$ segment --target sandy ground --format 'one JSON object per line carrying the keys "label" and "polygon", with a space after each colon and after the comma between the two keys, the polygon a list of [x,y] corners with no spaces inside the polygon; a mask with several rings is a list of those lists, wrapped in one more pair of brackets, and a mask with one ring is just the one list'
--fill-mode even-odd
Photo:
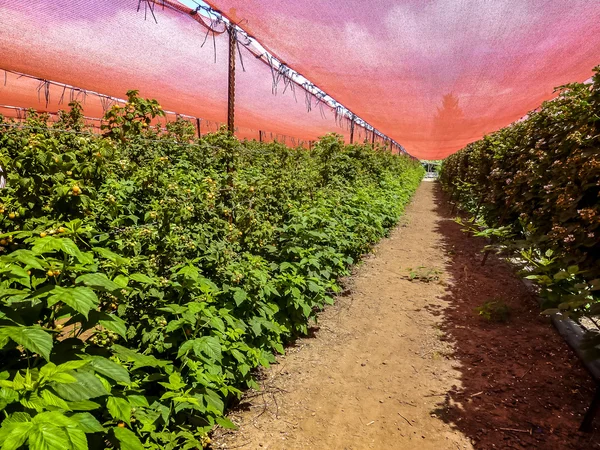
{"label": "sandy ground", "polygon": [[[583,435],[575,431],[594,388],[583,368],[535,307],[535,299],[502,261],[492,256],[484,268],[480,265],[482,242],[466,236],[451,219],[436,183],[423,182],[399,227],[383,240],[346,281],[346,295],[338,297],[336,304],[322,312],[312,335],[297,342],[277,364],[260,374],[261,392],[248,392],[238,407],[231,410],[230,417],[240,428],[235,432],[220,430],[215,433],[212,448],[353,450],[366,449],[571,448],[599,448],[596,434]],[[520,318],[496,325],[480,318],[474,308],[499,294]],[[432,280],[408,280],[409,273],[431,274]]]}

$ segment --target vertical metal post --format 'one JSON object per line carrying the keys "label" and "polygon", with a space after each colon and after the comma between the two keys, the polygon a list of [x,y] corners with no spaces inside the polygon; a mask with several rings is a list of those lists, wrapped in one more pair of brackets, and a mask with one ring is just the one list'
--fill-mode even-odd
{"label": "vertical metal post", "polygon": [[354,127],[355,123],[354,118],[356,116],[352,115],[350,119],[351,120],[350,129],[350,144],[353,144],[354,138]]}
{"label": "vertical metal post", "polygon": [[230,24],[228,28],[229,38],[229,50],[228,73],[228,124],[228,131],[233,134],[234,132],[234,118],[235,96],[235,73],[236,57],[235,53],[236,47],[236,36],[235,25]]}
{"label": "vertical metal post", "polygon": [[259,132],[259,142],[261,142],[262,144],[263,140],[263,133],[260,129]]}
{"label": "vertical metal post", "polygon": [[196,122],[197,132],[198,138],[201,138],[201,132],[200,123],[201,123],[199,118],[196,118]]}
{"label": "vertical metal post", "polygon": [[393,153],[393,143],[391,139],[390,140],[390,152]]}
{"label": "vertical metal post", "polygon": [[372,141],[371,139],[372,146],[374,146],[375,140],[375,129],[373,129],[372,132]]}

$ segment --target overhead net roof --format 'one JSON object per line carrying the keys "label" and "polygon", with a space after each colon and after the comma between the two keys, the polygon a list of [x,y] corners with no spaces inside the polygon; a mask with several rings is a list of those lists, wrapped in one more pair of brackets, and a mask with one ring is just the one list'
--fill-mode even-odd
{"label": "overhead net roof", "polygon": [[400,142],[412,154],[423,159],[440,159],[487,133],[511,123],[553,96],[554,87],[567,83],[589,79],[594,66],[600,64],[600,0],[373,0],[313,0],[309,2],[296,0],[209,0],[212,5],[234,21],[238,21],[272,52],[378,129]]}
{"label": "overhead net roof", "polygon": [[[165,109],[180,114],[201,118],[201,132],[215,131],[219,124],[227,123],[228,37],[223,23],[211,23],[177,2],[141,2],[137,0],[104,0],[100,2],[69,0],[0,1],[0,114],[15,116],[24,114],[22,107],[51,112],[66,108],[71,98],[84,102],[84,113],[91,118],[100,118],[111,104],[124,98],[127,90],[138,89],[142,96],[156,98]],[[243,46],[239,45],[237,52],[236,93],[236,136],[258,139],[260,130],[265,139],[285,140],[290,144],[305,143],[333,130],[349,138],[349,123],[334,108],[287,79]],[[364,129],[356,128],[355,139],[368,138]]]}
{"label": "overhead net roof", "polygon": [[[210,4],[254,36],[266,49],[383,133],[402,144],[412,154],[423,159],[435,159],[446,156],[474,140],[517,119],[553,96],[554,86],[589,78],[592,67],[600,62],[600,3],[596,0],[497,0],[493,1],[419,0],[379,0],[371,2],[352,0],[255,0],[251,1],[211,0]],[[157,98],[166,110],[201,118],[206,132],[227,121],[227,36],[222,23],[214,23],[175,0],[105,0],[98,2],[79,0],[4,0],[0,2],[0,69],[7,69],[0,83],[0,113],[20,114],[19,106],[56,111],[73,95],[85,100],[85,115],[97,118],[115,98],[123,98],[128,89],[139,89],[142,96]],[[298,144],[335,130],[349,139],[349,124],[333,107],[293,83],[243,45],[239,46],[236,82],[236,128],[239,137],[258,138],[260,129],[266,138],[288,137]],[[369,128],[355,127],[355,140],[372,140]],[[180,0],[193,6],[195,0]]]}

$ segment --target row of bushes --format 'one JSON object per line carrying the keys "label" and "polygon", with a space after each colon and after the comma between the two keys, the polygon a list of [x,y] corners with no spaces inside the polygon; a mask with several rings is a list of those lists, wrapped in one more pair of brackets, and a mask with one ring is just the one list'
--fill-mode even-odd
{"label": "row of bushes", "polygon": [[257,387],[252,375],[258,366],[268,366],[286,342],[307,331],[308,323],[339,289],[337,279],[396,223],[424,173],[418,162],[364,145],[345,146],[338,135],[325,136],[309,151],[272,143],[240,142],[225,131],[195,139],[193,126],[182,120],[166,125],[166,131],[155,125],[163,111],[155,101],[142,99],[132,90],[127,105],[112,107],[105,117],[105,134],[99,137],[86,131],[80,106],[76,104],[54,124],[32,112],[24,125],[0,118],[0,163],[7,176],[7,187],[0,191],[0,325],[0,446],[5,450],[28,446],[33,449],[189,449],[206,447],[213,425],[234,426],[223,416],[225,406],[246,387]]}
{"label": "row of bushes", "polygon": [[575,83],[560,87],[558,98],[544,103],[541,108],[524,119],[469,145],[444,161],[440,179],[443,186],[461,207],[473,213],[477,218],[473,227],[485,235],[493,237],[494,245],[520,257],[526,275],[538,283],[547,308],[558,309],[568,315],[596,315],[600,313],[599,297],[600,281],[600,68],[596,68],[592,83]]}

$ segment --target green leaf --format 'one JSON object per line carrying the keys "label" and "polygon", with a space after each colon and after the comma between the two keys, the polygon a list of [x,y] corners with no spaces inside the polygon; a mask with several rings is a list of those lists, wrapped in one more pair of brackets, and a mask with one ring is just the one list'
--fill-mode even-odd
{"label": "green leaf", "polygon": [[84,431],[77,427],[67,427],[63,429],[65,429],[69,443],[70,443],[70,449],[75,450],[88,450],[88,444],[86,436]]}
{"label": "green leaf", "polygon": [[70,373],[66,373],[58,372],[56,373],[51,374],[45,379],[49,382],[64,384],[77,383],[77,379]]}
{"label": "green leaf", "polygon": [[84,400],[82,401],[72,402],[68,402],[69,409],[73,411],[90,411],[95,410],[100,408],[100,404],[92,401],[90,400]]}
{"label": "green leaf", "polygon": [[131,406],[128,401],[122,398],[116,397],[109,397],[107,401],[107,408],[109,412],[114,419],[119,420],[125,422],[129,424],[131,417]]}
{"label": "green leaf", "polygon": [[6,271],[3,271],[4,278],[8,278],[14,280],[20,284],[26,287],[30,287],[30,278],[26,270],[15,264],[9,266],[8,274]]}
{"label": "green leaf", "polygon": [[2,450],[16,450],[24,444],[28,437],[33,425],[30,421],[29,415],[24,413],[16,413],[3,420],[0,430],[0,443]]}
{"label": "green leaf", "polygon": [[54,425],[50,423],[45,422],[43,423],[39,423],[32,427],[29,436],[29,447],[33,450],[62,450],[69,449],[69,440],[67,434],[63,428]]}
{"label": "green leaf", "polygon": [[216,420],[217,424],[226,429],[237,430],[238,428],[235,424],[225,417],[218,417],[214,420]]}
{"label": "green leaf", "polygon": [[215,283],[204,277],[200,276],[197,280],[197,284],[199,285],[202,292],[207,293],[214,293],[219,292],[219,289]]}
{"label": "green leaf", "polygon": [[128,371],[123,367],[116,363],[106,358],[100,356],[88,357],[92,368],[100,374],[112,379],[117,382],[130,383],[130,379]]}
{"label": "green leaf", "polygon": [[91,274],[80,275],[75,281],[76,283],[80,283],[84,284],[89,287],[100,289],[110,292],[121,289],[121,286],[114,282],[109,279],[105,274],[99,273],[89,273]]}
{"label": "green leaf", "polygon": [[242,376],[246,376],[249,372],[251,369],[251,367],[249,365],[245,364],[240,364],[238,367],[238,369],[242,375]]}
{"label": "green leaf", "polygon": [[5,410],[6,406],[19,400],[19,394],[12,389],[6,387],[0,388],[0,410]]}
{"label": "green leaf", "polygon": [[143,284],[157,284],[156,280],[155,280],[144,274],[139,273],[135,273],[131,275],[130,274],[130,279],[139,282]]}
{"label": "green leaf", "polygon": [[247,299],[247,295],[246,291],[240,288],[239,288],[235,290],[234,295],[234,300],[237,306],[239,306]]}
{"label": "green leaf", "polygon": [[19,401],[24,407],[28,409],[35,410],[39,413],[44,410],[44,402],[37,393],[34,391],[25,396],[22,396]]}
{"label": "green leaf", "polygon": [[86,287],[75,287],[67,288],[60,286],[55,286],[48,298],[48,305],[51,306],[59,302],[63,302],[87,318],[90,310],[97,308],[99,301],[94,291]]}
{"label": "green leaf", "polygon": [[197,356],[201,356],[201,352],[202,353],[207,356],[211,359],[216,360],[221,360],[222,355],[221,350],[221,345],[219,339],[213,336],[205,336],[200,338],[192,340],[193,344],[192,346],[194,351]]}
{"label": "green leaf", "polygon": [[62,238],[60,241],[60,249],[65,253],[75,257],[82,263],[86,263],[89,264],[93,263],[93,257],[89,254],[81,252],[75,243],[70,239],[66,238]]}
{"label": "green leaf", "polygon": [[50,362],[43,366],[40,370],[39,377],[40,381],[53,381],[67,383],[76,382],[76,379],[71,375],[68,372],[81,368],[88,364],[88,362],[83,360],[72,360],[57,366]]}
{"label": "green leaf", "polygon": [[31,251],[22,249],[14,251],[10,254],[11,258],[12,258],[34,269],[44,270],[44,267],[42,264],[43,260],[36,257],[35,253]]}
{"label": "green leaf", "polygon": [[182,275],[186,278],[193,280],[197,280],[200,275],[198,270],[196,267],[187,265],[183,267],[176,273]]}
{"label": "green leaf", "polygon": [[114,427],[113,432],[115,436],[119,441],[121,450],[145,450],[142,444],[136,435],[130,430],[126,428]]}
{"label": "green leaf", "polygon": [[311,292],[316,293],[320,292],[321,291],[321,287],[319,285],[312,281],[309,281],[308,283],[308,287]]}
{"label": "green leaf", "polygon": [[53,344],[51,335],[43,330],[39,325],[29,327],[23,327],[13,326],[0,328],[0,341],[7,338],[11,339],[15,342],[31,352],[39,354],[48,361]]}
{"label": "green leaf", "polygon": [[46,409],[49,409],[48,406],[56,407],[64,410],[68,410],[70,409],[66,401],[56,395],[47,389],[42,390],[40,395],[43,400],[45,404]]}
{"label": "green leaf", "polygon": [[190,341],[185,341],[179,348],[177,356],[177,358],[181,358],[182,356],[186,354],[193,348],[194,342],[193,340],[188,340]]}
{"label": "green leaf", "polygon": [[145,396],[139,395],[131,395],[127,396],[127,398],[128,402],[134,407],[149,407],[149,405],[148,401]]}
{"label": "green leaf", "polygon": [[110,331],[116,333],[124,339],[127,339],[127,327],[125,322],[119,317],[115,314],[108,314],[104,312],[97,311],[93,311],[89,316],[94,318],[101,326]]}
{"label": "green leaf", "polygon": [[93,373],[87,372],[73,372],[72,375],[76,378],[76,383],[64,384],[53,383],[53,388],[57,394],[66,400],[76,402],[87,400],[109,394],[102,383]]}
{"label": "green leaf", "polygon": [[71,360],[57,366],[56,369],[59,372],[65,372],[67,371],[80,369],[88,364],[88,361],[84,360]]}
{"label": "green leaf", "polygon": [[275,350],[282,355],[285,354],[285,350],[282,344],[278,342],[273,342],[272,345]]}
{"label": "green leaf", "polygon": [[564,271],[562,271],[557,273],[556,273],[553,278],[557,281],[563,280],[568,278],[571,276],[568,272]]}
{"label": "green leaf", "polygon": [[61,243],[59,239],[50,236],[38,239],[36,239],[35,243],[32,248],[32,252],[39,255],[40,254],[52,253],[61,249]]}
{"label": "green leaf", "polygon": [[129,263],[129,259],[121,256],[105,248],[101,247],[96,247],[92,250],[102,257],[107,259],[113,262],[118,266],[124,265]]}
{"label": "green leaf", "polygon": [[226,327],[225,324],[221,318],[217,316],[215,316],[210,319],[210,325],[214,328],[224,333],[226,331]]}
{"label": "green leaf", "polygon": [[224,408],[224,404],[221,398],[216,392],[212,390],[207,388],[205,393],[203,397],[206,402],[207,409],[208,409],[217,414],[222,415]]}
{"label": "green leaf", "polygon": [[95,417],[89,413],[86,412],[82,413],[78,413],[74,414],[69,418],[78,424],[81,429],[86,433],[104,432],[106,430]]}
{"label": "green leaf", "polygon": [[144,367],[165,367],[169,366],[169,362],[161,360],[149,355],[143,355],[125,347],[121,346],[117,344],[113,344],[111,348],[115,355],[124,360],[128,362],[133,362],[134,364],[133,369],[136,369]]}
{"label": "green leaf", "polygon": [[123,275],[117,275],[114,279],[113,281],[121,288],[127,288],[129,282],[129,278]]}

